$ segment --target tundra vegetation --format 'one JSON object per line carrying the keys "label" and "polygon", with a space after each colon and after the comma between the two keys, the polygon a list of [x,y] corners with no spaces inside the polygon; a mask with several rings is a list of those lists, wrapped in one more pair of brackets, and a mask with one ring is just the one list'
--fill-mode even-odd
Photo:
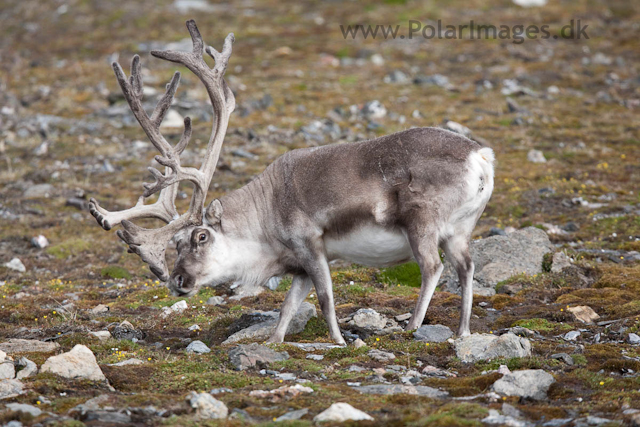
{"label": "tundra vegetation", "polygon": [[[27,0],[2,4],[0,35],[0,346],[16,338],[58,343],[59,347],[4,350],[18,373],[27,369],[23,356],[42,370],[21,380],[25,392],[1,401],[31,405],[43,413],[12,405],[0,410],[0,421],[70,425],[113,422],[176,425],[267,425],[291,410],[309,410],[288,425],[311,425],[313,418],[335,403],[346,402],[375,419],[361,424],[460,426],[567,419],[566,423],[632,423],[640,407],[640,348],[636,340],[640,324],[640,178],[638,5],[633,2],[575,1],[525,8],[507,1],[428,2],[272,2],[217,4],[202,2],[39,2]],[[506,329],[528,336],[531,356],[463,362],[451,341],[423,343],[408,332],[358,327],[354,314],[365,307],[390,320],[414,309],[419,271],[414,264],[382,269],[336,263],[331,267],[337,313],[343,329],[362,338],[366,346],[307,351],[291,343],[330,343],[327,326],[319,314],[271,350],[290,357],[239,371],[230,353],[240,343],[222,344],[232,334],[256,321],[255,311],[272,311],[281,305],[291,282],[286,276],[274,290],[243,297],[229,285],[203,289],[190,298],[175,298],[122,243],[99,228],[88,212],[89,194],[112,210],[133,206],[155,153],[128,109],[109,65],[117,51],[123,64],[135,53],[141,54],[148,107],[152,107],[176,68],[184,74],[164,131],[175,145],[181,136],[182,117],[192,116],[193,135],[183,163],[197,166],[206,146],[211,117],[205,90],[185,69],[150,57],[150,49],[191,50],[182,22],[194,16],[209,45],[233,31],[237,39],[227,80],[237,99],[208,201],[247,183],[277,157],[294,148],[353,142],[418,126],[442,126],[462,132],[494,149],[497,159],[494,193],[474,232],[474,239],[488,239],[491,233],[534,226],[545,231],[554,247],[533,275],[517,271],[474,298],[470,332],[505,336]],[[352,23],[407,23],[409,19],[516,24],[546,23],[555,31],[578,17],[589,24],[589,40],[502,41],[343,39],[338,25]],[[91,349],[106,380],[70,379],[42,369],[47,358],[71,351],[78,343]],[[555,379],[542,399],[492,394],[495,382],[509,378],[508,370],[543,370]],[[424,324],[457,327],[460,297],[452,292],[436,291]],[[352,385],[399,385],[403,383],[446,391],[448,396],[408,394],[363,394]],[[212,413],[211,402],[196,393],[210,392],[229,409],[226,419],[201,420]],[[588,306],[600,316],[588,324],[578,320],[581,306]],[[190,188],[184,185],[176,201],[179,211],[187,210]],[[294,377],[311,389],[261,393],[296,384]],[[186,349],[197,340],[212,350],[201,355]],[[142,364],[112,365],[134,358]],[[313,294],[305,301],[317,307]],[[169,266],[176,255],[169,249]]]}

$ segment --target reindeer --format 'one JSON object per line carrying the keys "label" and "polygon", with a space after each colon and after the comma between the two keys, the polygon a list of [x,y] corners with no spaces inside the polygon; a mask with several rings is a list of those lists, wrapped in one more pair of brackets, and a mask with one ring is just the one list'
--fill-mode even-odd
{"label": "reindeer", "polygon": [[[457,271],[462,290],[461,314],[458,335],[469,335],[474,266],[468,252],[471,234],[492,193],[494,155],[492,150],[460,135],[438,128],[415,128],[367,141],[293,150],[280,157],[247,185],[211,202],[205,210],[205,198],[217,163],[230,116],[235,107],[234,95],[224,79],[234,40],[233,32],[227,36],[221,53],[208,45],[205,50],[216,62],[211,69],[203,58],[203,41],[194,20],[186,22],[193,44],[193,52],[151,51],[152,56],[183,65],[198,77],[206,88],[214,111],[212,134],[200,169],[182,166],[179,159],[191,136],[191,121],[186,117],[182,136],[176,146],[171,146],[160,132],[160,125],[168,110],[179,83],[180,74],[176,71],[151,116],[147,115],[142,106],[143,86],[139,56],[133,56],[129,80],[117,62],[112,63],[116,78],[135,117],[160,155],[154,159],[165,167],[164,173],[149,167],[156,182],[143,184],[144,191],[134,208],[110,213],[91,198],[90,212],[105,230],[121,224],[117,234],[128,246],[130,252],[138,254],[160,280],[166,282],[174,295],[191,296],[203,285],[215,285],[234,280],[249,284],[263,284],[274,275],[293,274],[292,285],[282,306],[279,321],[269,342],[282,342],[291,319],[314,286],[332,340],[345,345],[336,317],[329,261],[338,258],[369,266],[389,266],[414,259],[420,265],[422,281],[419,297],[407,329],[415,329],[421,325],[443,268],[438,251],[441,247]],[[188,211],[179,216],[174,203],[180,181],[190,181],[194,188]],[[178,253],[173,272],[169,275],[164,250],[173,237]],[[132,220],[151,217],[168,223],[159,229],[146,229],[133,224]],[[144,199],[159,192],[156,203],[144,205]]]}

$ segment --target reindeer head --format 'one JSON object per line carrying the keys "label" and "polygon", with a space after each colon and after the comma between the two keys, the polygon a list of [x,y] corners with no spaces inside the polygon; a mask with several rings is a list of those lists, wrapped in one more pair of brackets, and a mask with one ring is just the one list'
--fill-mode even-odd
{"label": "reindeer head", "polygon": [[[188,144],[191,134],[191,118],[185,118],[183,135],[175,146],[171,146],[160,132],[160,126],[170,106],[179,83],[180,73],[176,72],[151,115],[147,115],[142,105],[143,88],[140,59],[136,54],[132,60],[131,75],[128,80],[119,64],[114,62],[112,66],[121,89],[134,115],[154,146],[161,154],[154,159],[166,168],[164,174],[154,168],[148,168],[157,181],[143,184],[145,190],[134,207],[123,211],[111,212],[101,207],[95,199],[90,199],[90,212],[104,229],[108,230],[119,223],[124,228],[116,233],[129,246],[129,252],[138,254],[149,266],[151,271],[164,283],[171,279],[170,286],[175,293],[186,294],[192,292],[185,288],[190,282],[185,281],[184,273],[170,276],[165,259],[166,246],[174,235],[178,235],[177,241],[179,254],[178,266],[187,266],[180,260],[197,252],[203,253],[206,245],[211,246],[211,236],[200,238],[215,231],[215,223],[205,225],[203,219],[206,194],[215,170],[231,113],[235,107],[235,97],[223,78],[232,50],[234,36],[231,32],[226,38],[221,53],[207,45],[206,51],[215,61],[215,66],[211,69],[203,58],[203,41],[195,22],[191,19],[186,24],[192,39],[193,52],[151,51],[152,56],[184,65],[202,81],[209,95],[214,111],[212,132],[203,162],[199,169],[180,166],[180,155]],[[194,187],[192,198],[187,212],[179,216],[175,207],[175,201],[179,181],[190,181]],[[168,224],[158,229],[146,229],[129,222],[139,218],[159,218]],[[158,201],[149,205],[144,205],[144,199],[159,192]],[[197,239],[197,251],[187,251],[185,243]],[[221,203],[214,201],[211,206],[216,207]]]}

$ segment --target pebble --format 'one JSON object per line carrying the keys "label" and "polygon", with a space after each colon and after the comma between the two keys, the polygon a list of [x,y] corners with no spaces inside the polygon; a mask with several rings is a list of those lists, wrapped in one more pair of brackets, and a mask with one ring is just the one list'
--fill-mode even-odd
{"label": "pebble", "polygon": [[364,420],[369,421],[374,421],[374,418],[362,411],[355,408],[347,403],[339,402],[341,403],[334,403],[327,409],[314,417],[314,422],[343,422],[351,420],[356,421]]}
{"label": "pebble", "polygon": [[31,241],[32,246],[33,246],[39,249],[43,249],[47,247],[49,245],[49,241],[47,239],[44,235],[39,235],[32,238]]}
{"label": "pebble", "polygon": [[187,345],[186,352],[189,353],[203,354],[211,352],[210,348],[205,344],[202,341],[196,340]]}
{"label": "pebble", "polygon": [[14,258],[4,264],[4,266],[12,270],[24,273],[26,272],[26,268],[22,262],[19,258]]}
{"label": "pebble", "polygon": [[567,332],[563,337],[565,340],[570,341],[576,341],[577,339],[581,334],[581,332],[579,331],[569,331],[571,332]]}

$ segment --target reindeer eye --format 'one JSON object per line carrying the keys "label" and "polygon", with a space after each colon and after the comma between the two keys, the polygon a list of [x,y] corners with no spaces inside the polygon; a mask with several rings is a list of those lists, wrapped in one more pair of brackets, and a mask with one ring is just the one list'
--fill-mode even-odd
{"label": "reindeer eye", "polygon": [[199,242],[203,242],[205,241],[207,237],[205,233],[200,233],[202,234],[199,234],[198,238]]}

